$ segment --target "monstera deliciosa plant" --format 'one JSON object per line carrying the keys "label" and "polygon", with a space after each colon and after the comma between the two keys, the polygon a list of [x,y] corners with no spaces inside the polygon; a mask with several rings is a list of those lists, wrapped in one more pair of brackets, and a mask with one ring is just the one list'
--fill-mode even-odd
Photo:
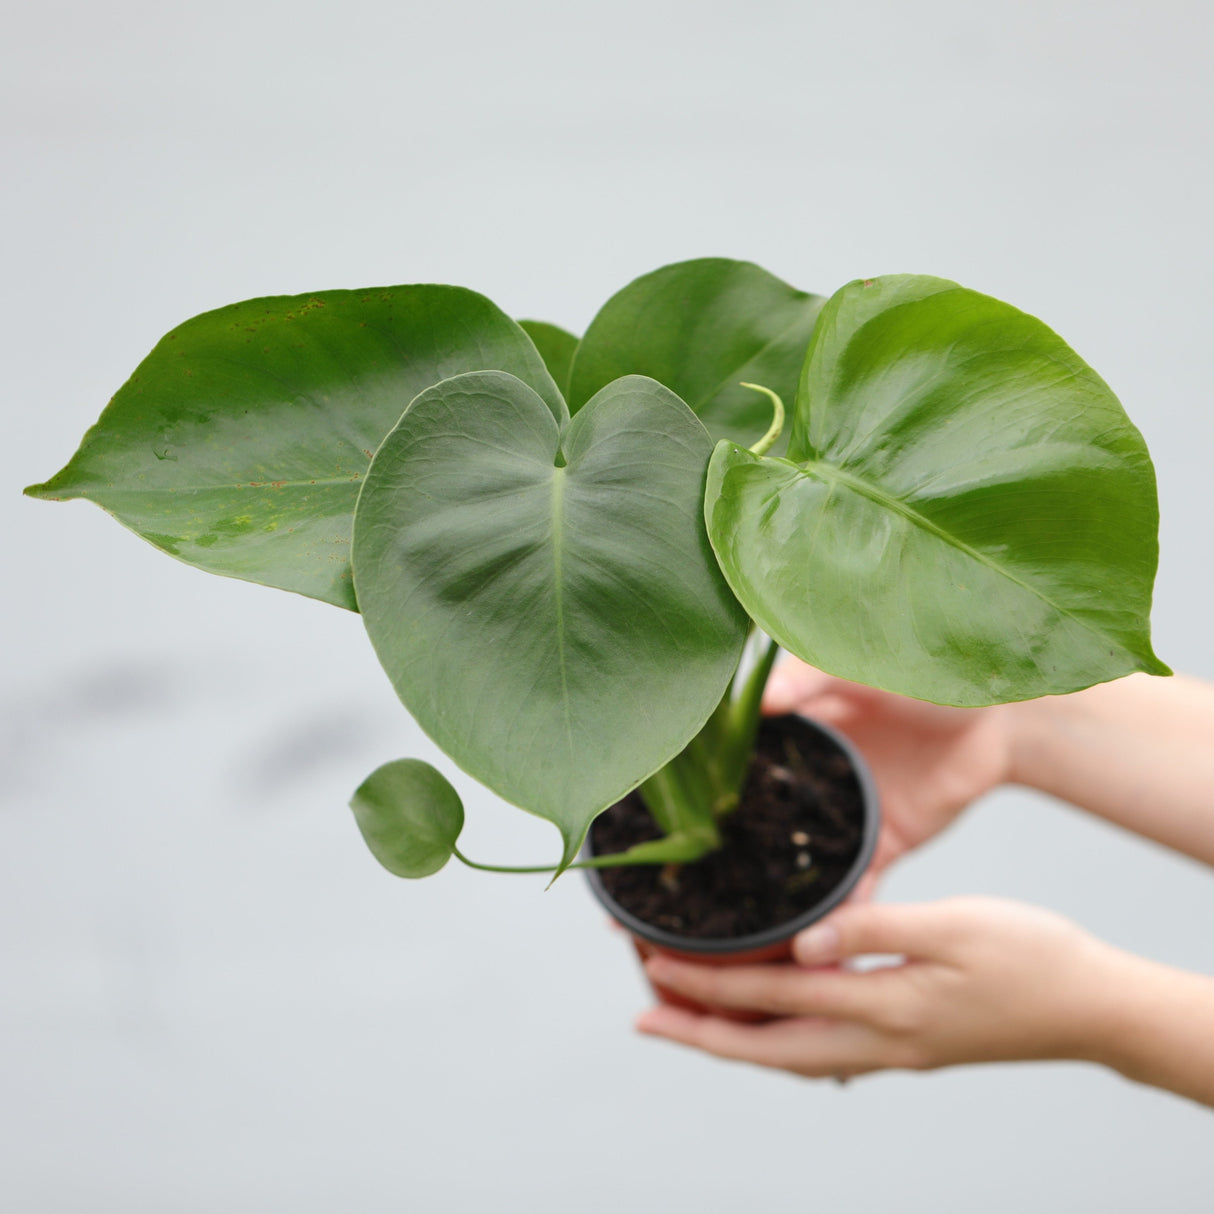
{"label": "monstera deliciosa plant", "polygon": [[[482,296],[453,286],[418,285],[249,300],[196,317],[166,335],[112,400],[62,472],[25,492],[48,499],[89,498],[161,550],[200,568],[308,595],[360,614],[378,656],[405,706],[454,763],[508,801],[555,823],[564,841],[555,872],[573,864],[592,819],[637,787],[663,836],[592,864],[690,862],[720,845],[719,823],[738,803],[758,725],[758,701],[778,645],[832,674],[942,704],[981,705],[1072,691],[1135,671],[1169,673],[1150,649],[1148,615],[1157,556],[1155,478],[1143,440],[1106,384],[1046,325],[1006,304],[936,277],[890,276],[851,282],[827,300],[795,289],[750,263],[711,258],[672,265],[634,281],[605,304],[580,340],[549,323],[515,322]],[[422,877],[455,856],[464,811],[450,783],[430,765],[405,758],[379,768],[354,795],[353,808],[369,847],[393,873]],[[760,638],[757,658],[737,672],[749,635]]]}

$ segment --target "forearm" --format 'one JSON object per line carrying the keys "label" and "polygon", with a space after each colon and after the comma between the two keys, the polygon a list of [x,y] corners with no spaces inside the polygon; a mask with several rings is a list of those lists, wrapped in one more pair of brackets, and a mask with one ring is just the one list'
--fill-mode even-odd
{"label": "forearm", "polygon": [[1119,952],[1110,979],[1110,989],[1093,1030],[1090,1060],[1108,1065],[1132,1080],[1174,1092],[1214,1108],[1214,978],[1190,973]]}
{"label": "forearm", "polygon": [[1214,866],[1214,686],[1180,676],[1165,679],[1138,675],[1069,695],[1010,705],[1006,709],[1011,731],[1011,780],[1054,795],[1132,831]]}

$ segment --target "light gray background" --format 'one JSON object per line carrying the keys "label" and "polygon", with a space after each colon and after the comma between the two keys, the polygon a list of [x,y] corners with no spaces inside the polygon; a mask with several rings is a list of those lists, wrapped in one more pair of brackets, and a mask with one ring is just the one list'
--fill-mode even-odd
{"label": "light gray background", "polygon": [[[195,313],[247,296],[417,280],[476,287],[510,311],[583,327],[599,303],[631,277],[674,259],[711,254],[750,258],[803,287],[825,292],[858,275],[910,271],[947,275],[1036,313],[1063,334],[1112,384],[1152,444],[1160,476],[1164,534],[1155,620],[1158,652],[1178,668],[1214,678],[1210,398],[1211,32],[1208,3],[745,3],[577,3],[55,2],[7,4],[3,33],[3,638],[0,753],[0,1207],[7,1211],[735,1211],[768,1207],[854,1211],[1207,1210],[1213,1174],[1210,1113],[1079,1065],[1039,1065],[872,1078],[846,1090],[718,1063],[632,1036],[628,1022],[646,998],[631,957],[580,886],[452,872],[413,886],[378,871],[343,808],[351,789],[381,760],[432,751],[394,699],[353,614],[175,565],[88,505],[50,506],[17,495],[61,466],[114,390],[165,330]],[[1057,907],[1116,944],[1211,972],[1212,874],[1028,794],[1000,793],[890,879],[889,899],[990,891]],[[520,862],[555,851],[555,835],[460,781],[470,803],[469,852]]]}

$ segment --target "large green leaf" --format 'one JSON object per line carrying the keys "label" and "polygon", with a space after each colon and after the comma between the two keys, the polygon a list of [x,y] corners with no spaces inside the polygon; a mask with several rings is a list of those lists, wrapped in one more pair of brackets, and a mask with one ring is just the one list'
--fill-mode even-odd
{"label": "large green leaf", "polygon": [[114,397],[67,466],[50,480],[25,492],[47,499],[89,498],[164,551],[203,569],[291,590],[354,609],[349,563],[352,515],[362,477],[375,449],[417,393],[450,375],[487,368],[511,371],[535,388],[556,420],[568,415],[562,398],[525,332],[488,300],[460,287],[418,285],[249,300],[198,316],[166,335]]}
{"label": "large green leaf", "polygon": [[567,395],[573,358],[579,342],[575,335],[549,322],[523,319],[518,322],[531,339],[542,356],[551,376],[562,392]]}
{"label": "large green leaf", "polygon": [[578,347],[573,363],[569,401],[574,412],[607,383],[625,374],[644,374],[668,386],[688,403],[716,439],[727,438],[747,447],[762,437],[771,419],[771,402],[739,384],[743,381],[763,384],[791,403],[822,298],[799,291],[751,263],[710,257],[671,265],[637,279],[611,298],[597,314]]}
{"label": "large green leaf", "polygon": [[355,518],[353,561],[356,590],[368,633],[403,702],[429,734],[460,766],[508,800],[557,824],[565,842],[563,864],[573,859],[591,819],[681,750],[705,722],[723,695],[744,644],[748,623],[721,576],[704,533],[701,493],[712,442],[698,420],[674,394],[650,380],[632,376],[605,387],[563,430],[537,393],[509,374],[490,372],[457,376],[423,392],[379,449],[366,478]]}
{"label": "large green leaf", "polygon": [[926,699],[968,706],[1066,692],[1138,670],[1169,673],[1150,650],[1148,616],[1157,555],[1155,477],[1144,443],[1103,381],[1045,325],[1007,305],[939,279],[903,276],[852,283],[833,297],[820,318],[801,381],[788,459],[761,458],[726,442],[714,451],[705,497],[710,536],[730,585],[762,628],[800,657],[837,675]]}

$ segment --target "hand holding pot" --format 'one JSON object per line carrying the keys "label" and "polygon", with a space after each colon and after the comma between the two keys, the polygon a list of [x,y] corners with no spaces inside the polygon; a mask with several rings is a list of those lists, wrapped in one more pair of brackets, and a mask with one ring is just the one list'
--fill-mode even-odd
{"label": "hand holding pot", "polygon": [[883,824],[870,872],[858,888],[859,897],[871,893],[874,878],[899,857],[946,828],[972,800],[1002,783],[1015,783],[1046,792],[1106,820],[1214,866],[1214,818],[1208,792],[1214,785],[1214,684],[1182,675],[1166,678],[1137,674],[1066,695],[975,709],[945,707],[904,697],[830,676],[787,656],[770,676],[763,707],[769,713],[798,712],[834,726],[854,742],[868,761],[882,802]]}
{"label": "hand holding pot", "polygon": [[855,896],[860,901],[870,896],[877,879],[892,862],[946,828],[972,800],[1010,778],[1012,754],[1009,718],[1003,707],[971,709],[945,707],[901,696],[830,676],[787,655],[770,677],[762,705],[768,714],[796,712],[836,727],[854,742],[871,767],[882,805],[882,825],[873,861]]}
{"label": "hand holding pot", "polygon": [[[699,1003],[724,1010],[748,1009],[777,1018],[758,1025],[661,1006],[642,1013],[637,1026],[642,1032],[700,1048],[714,1055],[787,1070],[808,1077],[846,1077],[889,1068],[922,1070],[966,1063],[1043,1059],[1073,1059],[1104,1063],[1131,1077],[1214,1105],[1214,1052],[1209,1049],[1208,1026],[1214,1018],[1214,980],[1145,961],[1104,944],[1055,914],[998,899],[961,898],[921,905],[849,905],[795,938],[793,964],[718,969],[656,956],[646,964],[651,979]],[[865,954],[900,954],[902,963],[862,973],[832,968],[837,962]]]}

